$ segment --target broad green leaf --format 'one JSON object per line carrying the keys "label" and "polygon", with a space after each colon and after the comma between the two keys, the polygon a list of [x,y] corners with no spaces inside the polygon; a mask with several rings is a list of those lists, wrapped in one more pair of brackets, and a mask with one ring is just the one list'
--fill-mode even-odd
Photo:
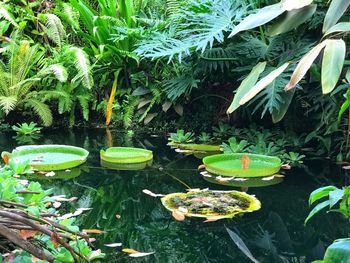
{"label": "broad green leaf", "polygon": [[39,217],[40,213],[39,207],[35,206],[28,206],[30,207],[26,208],[27,212],[31,215],[36,216],[34,217]]}
{"label": "broad green leaf", "polygon": [[347,92],[346,96],[346,100],[342,105],[339,111],[338,116],[338,121],[340,121],[341,117],[344,113],[350,106],[350,88]]}
{"label": "broad green leaf", "polygon": [[299,9],[309,5],[314,1],[312,0],[284,0],[282,8],[286,11],[290,11],[295,9]]}
{"label": "broad green leaf", "polygon": [[278,76],[284,72],[289,65],[289,62],[286,63],[274,70],[265,77],[258,81],[255,86],[250,89],[248,93],[246,93],[242,99],[239,102],[240,105],[243,105],[249,101],[253,98],[260,92],[275,80]]}
{"label": "broad green leaf", "polygon": [[303,57],[298,64],[292,75],[290,80],[288,84],[286,85],[285,90],[287,91],[294,88],[300,80],[304,77],[306,73],[309,69],[314,61],[317,57],[323,48],[328,44],[330,40],[324,40],[324,41],[320,43],[313,48],[305,55]]}
{"label": "broad green leaf", "polygon": [[242,31],[248,30],[265,24],[269,22],[277,17],[283,13],[285,11],[282,9],[282,5],[283,4],[279,3],[278,4],[270,5],[258,10],[258,12],[254,14],[252,14],[243,19],[233,30],[229,36],[229,37],[233,37],[233,36]]}
{"label": "broad green leaf", "polygon": [[329,206],[331,201],[329,200],[322,202],[315,206],[309,214],[307,218],[305,220],[304,224],[306,225],[309,220],[316,214],[321,210],[326,207]]}
{"label": "broad green leaf", "polygon": [[332,191],[329,193],[330,207],[331,208],[343,198],[344,194],[344,190],[340,189],[335,189],[337,190]]}
{"label": "broad green leaf", "polygon": [[309,205],[313,204],[316,201],[320,199],[329,195],[329,192],[339,189],[334,186],[325,186],[327,187],[322,187],[315,190],[310,194],[309,201]]}
{"label": "broad green leaf", "polygon": [[249,92],[251,88],[255,85],[260,75],[264,70],[266,66],[266,62],[260,62],[255,66],[249,74],[242,82],[238,88],[233,100],[230,106],[227,111],[228,115],[234,111],[240,106],[239,102],[244,95]]}
{"label": "broad green leaf", "polygon": [[251,261],[255,263],[259,263],[260,262],[256,259],[254,257],[248,248],[240,237],[234,232],[226,227],[226,229],[229,234],[231,238],[237,246]]}
{"label": "broad green leaf", "polygon": [[273,36],[287,32],[297,27],[302,24],[310,18],[311,18],[315,11],[316,11],[317,5],[310,5],[299,9],[293,10],[285,13],[274,25],[272,25],[269,31],[269,35]]}
{"label": "broad green leaf", "polygon": [[350,22],[341,22],[333,26],[328,30],[327,31],[326,33],[325,31],[324,37],[330,34],[340,32],[345,32],[350,31]]}
{"label": "broad green leaf", "polygon": [[283,118],[287,111],[293,98],[295,91],[295,89],[293,89],[293,90],[282,93],[281,96],[283,100],[283,102],[278,109],[278,111],[275,107],[272,112],[272,119],[273,123],[276,123],[283,119]]}
{"label": "broad green leaf", "polygon": [[350,241],[349,237],[344,239],[339,239],[334,241],[334,243],[329,246],[326,251],[324,258],[322,262],[327,263],[346,262],[350,262]]}
{"label": "broad green leaf", "polygon": [[333,26],[334,26],[345,12],[349,6],[350,4],[350,0],[332,0],[332,1],[328,10],[325,17],[322,31],[325,32],[326,32]]}
{"label": "broad green leaf", "polygon": [[344,41],[340,39],[336,40],[329,40],[325,48],[324,53],[322,64],[321,76],[322,88],[323,94],[327,94],[331,92],[335,87],[338,81],[342,71],[343,65],[345,58],[346,49],[346,45]]}

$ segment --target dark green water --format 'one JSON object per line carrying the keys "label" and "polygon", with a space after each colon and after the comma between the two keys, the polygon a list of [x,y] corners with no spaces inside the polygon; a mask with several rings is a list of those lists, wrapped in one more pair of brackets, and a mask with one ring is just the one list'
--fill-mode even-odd
{"label": "dark green water", "polygon": [[[147,148],[154,151],[154,161],[152,167],[139,171],[119,171],[103,169],[100,165],[99,150],[107,146],[106,131],[102,130],[75,131],[63,130],[44,133],[40,139],[34,142],[38,144],[64,144],[82,147],[90,151],[87,164],[82,169],[80,176],[66,180],[53,180],[41,182],[48,187],[56,187],[57,193],[63,193],[69,196],[76,196],[80,198],[78,202],[64,205],[67,210],[80,206],[94,208],[78,219],[83,228],[97,228],[107,232],[97,236],[94,244],[108,254],[107,262],[251,262],[237,247],[226,232],[225,226],[235,231],[244,241],[254,256],[261,262],[309,262],[322,257],[326,247],[335,239],[349,236],[349,224],[337,214],[318,214],[306,227],[303,223],[310,209],[307,202],[309,194],[318,187],[331,184],[341,186],[348,182],[348,178],[339,167],[332,165],[326,160],[309,161],[305,168],[288,171],[285,180],[278,185],[248,189],[248,193],[256,195],[262,204],[262,210],[236,218],[209,223],[204,223],[199,219],[187,219],[183,222],[175,221],[167,210],[161,205],[160,200],[144,194],[142,189],[148,189],[156,193],[184,192],[187,185],[192,188],[207,188],[221,190],[240,189],[208,183],[200,177],[197,168],[201,161],[192,156],[184,156],[176,153],[166,145],[166,139],[149,135],[136,136],[131,138],[122,133],[112,132],[114,146],[131,146]],[[124,248],[131,248],[144,252],[155,251],[154,255],[136,259],[129,258],[117,248],[107,248],[102,244],[121,242]],[[0,146],[2,150],[10,150],[19,144],[11,136],[13,135],[4,134],[0,136]]]}

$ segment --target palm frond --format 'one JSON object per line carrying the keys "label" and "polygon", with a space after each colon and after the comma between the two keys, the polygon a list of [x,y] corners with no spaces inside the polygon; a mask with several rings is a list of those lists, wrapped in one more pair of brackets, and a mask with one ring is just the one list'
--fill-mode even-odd
{"label": "palm frond", "polygon": [[91,89],[93,85],[93,79],[91,73],[91,68],[89,60],[89,58],[85,52],[81,49],[76,47],[70,47],[69,51],[73,54],[74,58],[74,63],[76,70],[77,68],[78,73],[72,80],[72,82],[81,81],[82,85],[88,89]]}
{"label": "palm frond", "polygon": [[17,104],[17,98],[14,96],[0,96],[0,106],[2,111],[6,114],[7,114],[15,108]]}
{"label": "palm frond", "polygon": [[42,121],[44,126],[49,126],[52,124],[53,120],[52,113],[48,105],[34,98],[28,98],[23,101],[23,105],[25,108],[29,108],[32,109],[41,120]]}

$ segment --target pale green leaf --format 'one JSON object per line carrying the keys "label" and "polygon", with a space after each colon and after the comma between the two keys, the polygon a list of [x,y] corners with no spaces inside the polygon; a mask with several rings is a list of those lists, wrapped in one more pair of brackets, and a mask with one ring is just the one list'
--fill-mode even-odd
{"label": "pale green leaf", "polygon": [[273,36],[287,32],[297,27],[302,24],[306,21],[311,18],[315,11],[316,11],[317,5],[310,5],[299,9],[293,10],[285,13],[274,25],[272,25],[269,31],[269,35]]}
{"label": "pale green leaf", "polygon": [[294,88],[298,83],[305,75],[307,71],[308,71],[312,64],[319,54],[324,47],[328,44],[330,40],[325,40],[317,45],[312,49],[305,55],[303,57],[298,64],[292,75],[290,80],[288,84],[286,85],[285,90],[287,91]]}
{"label": "pale green leaf", "polygon": [[260,62],[255,66],[249,74],[242,82],[238,88],[233,100],[230,106],[227,111],[228,115],[234,111],[240,106],[239,102],[244,95],[249,92],[251,88],[255,85],[260,75],[264,70],[266,66],[266,62]]}
{"label": "pale green leaf", "polygon": [[255,86],[250,89],[248,93],[246,93],[242,99],[239,102],[240,105],[243,105],[249,101],[253,98],[260,92],[269,85],[281,74],[286,70],[289,65],[289,62],[286,63],[274,70],[265,77],[258,81]]}
{"label": "pale green leaf", "polygon": [[344,197],[344,190],[340,189],[335,189],[337,190],[334,190],[329,193],[330,207],[331,208],[337,203]]}
{"label": "pale green leaf", "polygon": [[338,81],[342,71],[343,65],[345,58],[346,49],[346,45],[344,41],[340,39],[336,40],[329,40],[325,48],[322,63],[321,77],[322,87],[323,94],[327,94],[331,92],[335,87]]}
{"label": "pale green leaf", "polygon": [[324,35],[324,37],[330,34],[335,33],[342,32],[346,32],[350,31],[350,22],[341,22],[333,26],[328,30],[327,31]]}
{"label": "pale green leaf", "polygon": [[283,5],[282,7],[284,11],[290,11],[295,9],[299,9],[309,5],[314,1],[312,0],[285,0],[283,1]]}
{"label": "pale green leaf", "polygon": [[243,19],[233,30],[229,36],[229,37],[233,37],[233,36],[242,31],[248,30],[265,24],[269,22],[277,17],[283,13],[285,11],[282,9],[282,5],[283,4],[279,3],[278,4],[270,5],[258,10],[258,12],[254,14],[252,14]]}
{"label": "pale green leaf", "polygon": [[326,32],[333,26],[334,26],[345,12],[349,6],[350,4],[350,0],[332,0],[332,1],[328,10],[325,17],[322,31],[325,32]]}
{"label": "pale green leaf", "polygon": [[345,238],[343,239],[339,239],[334,241],[334,243],[330,245],[327,249],[322,262],[325,263],[331,263],[342,262],[347,263],[345,262],[350,262],[350,240],[349,238]]}

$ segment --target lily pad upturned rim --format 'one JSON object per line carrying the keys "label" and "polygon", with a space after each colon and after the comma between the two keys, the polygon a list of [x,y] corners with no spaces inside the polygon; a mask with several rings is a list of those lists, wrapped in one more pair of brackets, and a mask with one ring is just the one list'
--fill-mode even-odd
{"label": "lily pad upturned rim", "polygon": [[29,164],[31,167],[40,171],[52,171],[63,170],[71,168],[76,167],[86,162],[89,152],[82,148],[74,146],[66,145],[50,144],[45,145],[31,145],[19,146],[14,149],[11,153],[7,152],[3,152],[1,155],[8,154],[10,158],[20,158],[27,159],[23,157],[28,154],[34,154],[36,153],[44,155],[48,153],[69,153],[77,155],[78,159],[73,159],[66,161],[59,161],[48,164],[33,163],[31,159]]}
{"label": "lily pad upturned rim", "polygon": [[178,208],[172,208],[168,203],[169,200],[174,197],[179,196],[184,196],[199,193],[206,191],[217,193],[231,193],[236,194],[244,198],[249,201],[249,206],[247,209],[239,211],[224,215],[216,214],[215,215],[209,214],[199,214],[193,213],[187,212],[189,213],[184,213],[184,216],[189,217],[194,217],[212,219],[217,219],[232,218],[237,215],[240,214],[256,211],[260,209],[261,207],[261,203],[255,196],[247,194],[247,193],[234,190],[227,191],[215,190],[203,189],[205,190],[194,191],[190,191],[186,193],[180,193],[182,192],[168,194],[160,199],[164,207],[168,210],[172,212],[177,211],[179,211]]}
{"label": "lily pad upturned rim", "polygon": [[[203,162],[207,171],[214,174],[219,175],[225,176],[244,177],[263,177],[275,174],[280,170],[282,164],[281,160],[277,157],[273,156],[269,156],[257,154],[239,153],[235,153],[231,154],[220,154],[208,156],[203,158]],[[262,168],[254,169],[250,169],[244,170],[240,167],[236,167],[218,168],[215,164],[219,162],[240,159],[246,154],[249,158],[251,163],[255,161],[261,161],[265,164]]]}
{"label": "lily pad upturned rim", "polygon": [[138,170],[142,170],[152,165],[152,160],[144,162],[134,163],[115,163],[107,162],[101,159],[100,162],[101,166],[107,169],[112,170],[132,171]]}
{"label": "lily pad upturned rim", "polygon": [[[153,152],[149,150],[140,148],[126,147],[111,147],[105,150],[102,149],[100,152],[100,156],[101,160],[102,160],[109,163],[122,164],[128,164],[141,163],[149,161],[153,159]],[[119,153],[118,157],[111,155],[114,153]],[[125,152],[125,156],[121,155]]]}

